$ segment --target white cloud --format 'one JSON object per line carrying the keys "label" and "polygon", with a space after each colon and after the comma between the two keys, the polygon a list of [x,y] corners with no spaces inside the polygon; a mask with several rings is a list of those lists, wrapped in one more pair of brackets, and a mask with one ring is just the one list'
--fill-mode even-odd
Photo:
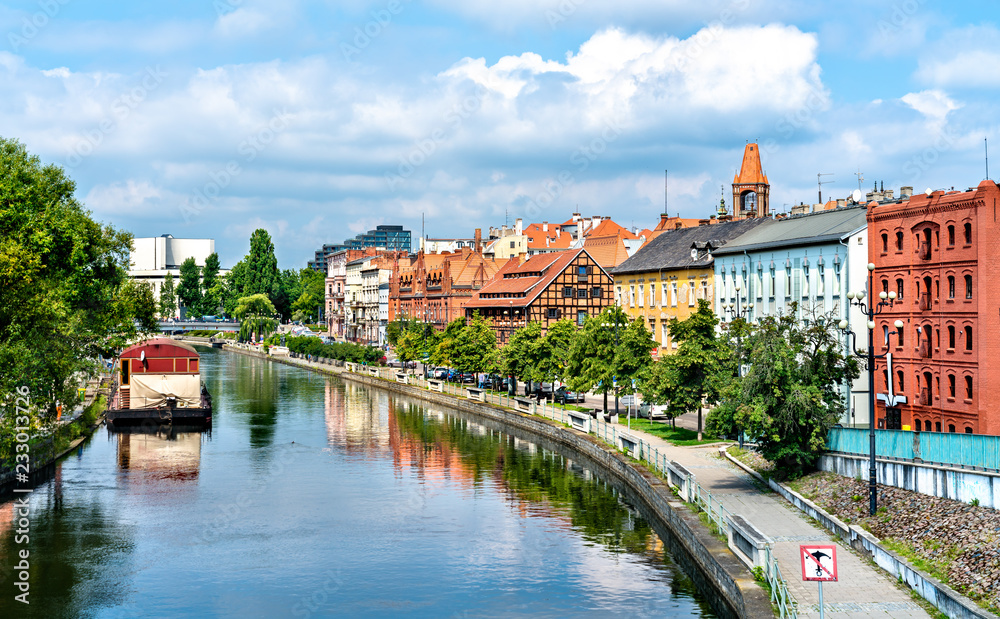
{"label": "white cloud", "polygon": [[918,67],[915,76],[919,81],[937,87],[966,88],[993,88],[1000,87],[1000,30],[991,25],[981,25],[943,31],[935,44],[922,47]]}
{"label": "white cloud", "polygon": [[940,90],[927,90],[916,93],[909,93],[901,97],[902,101],[925,117],[930,123],[939,124],[944,123],[949,113],[962,107],[961,103],[957,103]]}
{"label": "white cloud", "polygon": [[84,205],[99,215],[141,215],[157,209],[160,199],[164,197],[164,191],[145,180],[139,181],[130,179],[123,182],[115,182],[105,185],[99,185],[92,188],[83,200]]}

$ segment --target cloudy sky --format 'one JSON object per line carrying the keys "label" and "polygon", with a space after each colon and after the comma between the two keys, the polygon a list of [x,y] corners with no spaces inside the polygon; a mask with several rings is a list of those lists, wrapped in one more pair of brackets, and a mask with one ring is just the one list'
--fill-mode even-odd
{"label": "cloudy sky", "polygon": [[464,236],[511,220],[564,222],[572,212],[611,216],[623,225],[652,226],[664,207],[664,169],[669,169],[668,211],[694,218],[714,213],[723,185],[728,189],[747,140],[760,142],[774,210],[817,199],[817,173],[829,173],[823,196],[846,197],[864,176],[864,187],[965,188],[985,179],[984,138],[990,138],[1000,156],[1000,37],[993,3],[920,1],[662,0],[424,0],[92,2],[73,0],[0,3],[0,136],[18,139],[43,160],[64,166],[77,183],[78,196],[99,219],[142,236],[212,237],[226,268],[246,253],[253,228],[270,230],[282,268],[303,267],[317,248],[382,224],[403,224],[419,235],[423,215],[428,236]]}

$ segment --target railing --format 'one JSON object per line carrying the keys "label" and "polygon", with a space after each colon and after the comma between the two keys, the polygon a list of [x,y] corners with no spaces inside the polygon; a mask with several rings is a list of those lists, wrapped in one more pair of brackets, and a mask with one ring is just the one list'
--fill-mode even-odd
{"label": "railing", "polygon": [[779,617],[783,618],[788,617],[797,617],[797,613],[793,605],[791,596],[789,594],[786,582],[781,573],[780,568],[776,559],[773,555],[770,544],[766,548],[766,556],[764,574],[771,591],[771,603],[777,608]]}
{"label": "railing", "polygon": [[[996,471],[1000,470],[1000,437],[983,435],[933,432],[916,432],[897,430],[876,430],[876,457],[903,460],[917,460],[926,463]],[[869,430],[852,428],[832,428],[827,436],[827,451],[866,456],[870,453]]]}

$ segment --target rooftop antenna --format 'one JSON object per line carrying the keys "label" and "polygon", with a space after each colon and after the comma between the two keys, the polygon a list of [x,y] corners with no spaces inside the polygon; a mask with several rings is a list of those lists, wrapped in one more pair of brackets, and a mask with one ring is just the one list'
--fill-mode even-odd
{"label": "rooftop antenna", "polygon": [[425,239],[424,218],[424,214],[422,211],[421,218],[421,237],[420,250],[423,251],[424,247]]}
{"label": "rooftop antenna", "polygon": [[833,175],[833,173],[817,173],[818,191],[818,203],[823,205],[822,194],[822,184],[829,184],[834,182],[833,180],[829,181],[822,181],[821,177],[825,175]]}
{"label": "rooftop antenna", "polygon": [[986,179],[989,180],[990,178],[988,168],[988,140],[985,136],[984,139],[985,158],[986,170]]}
{"label": "rooftop antenna", "polygon": [[664,206],[664,210],[663,214],[666,215],[668,214],[668,170],[665,169],[665,187]]}
{"label": "rooftop antenna", "polygon": [[858,182],[858,186],[859,192],[862,188],[861,185],[864,180],[865,180],[863,175],[860,170],[860,166],[855,174],[857,178]]}

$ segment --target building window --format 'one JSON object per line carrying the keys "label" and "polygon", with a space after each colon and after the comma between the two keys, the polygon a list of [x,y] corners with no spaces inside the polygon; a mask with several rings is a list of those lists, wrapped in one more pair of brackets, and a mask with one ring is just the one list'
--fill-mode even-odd
{"label": "building window", "polygon": [[953,374],[948,376],[949,392],[949,398],[955,398],[956,392],[956,378]]}
{"label": "building window", "polygon": [[563,288],[563,297],[566,298],[572,298],[574,295],[574,290],[571,286],[567,286]]}
{"label": "building window", "polygon": [[903,347],[904,343],[904,333],[903,329],[897,329],[897,346],[899,347]]}
{"label": "building window", "polygon": [[510,249],[514,249],[515,247],[515,241],[511,240],[513,241],[510,241]]}
{"label": "building window", "polygon": [[588,292],[586,288],[580,288],[577,292],[577,298],[584,299],[588,298]]}
{"label": "building window", "polygon": [[955,348],[956,338],[956,331],[954,326],[948,326],[948,348],[953,350]]}
{"label": "building window", "polygon": [[904,374],[902,370],[898,370],[897,373],[897,383],[896,387],[897,387],[899,393],[901,394],[905,392],[904,379]]}
{"label": "building window", "polygon": [[616,287],[616,295],[617,303],[618,305],[622,305],[622,291],[620,286]]}
{"label": "building window", "polygon": [[954,225],[950,225],[947,227],[948,239],[948,246],[954,246],[955,242],[955,229]]}
{"label": "building window", "polygon": [[972,299],[972,276],[968,274],[964,276],[965,281],[966,295],[966,299]]}
{"label": "building window", "polygon": [[671,307],[676,307],[678,302],[678,285],[676,282],[671,284]]}
{"label": "building window", "polygon": [[896,251],[903,251],[903,240],[904,236],[902,232],[900,231],[896,233]]}
{"label": "building window", "polygon": [[638,293],[637,306],[641,307],[644,303],[644,285],[640,284],[638,288]]}
{"label": "building window", "polygon": [[557,308],[548,308],[547,311],[547,317],[550,319],[556,319],[558,316],[558,312]]}
{"label": "building window", "polygon": [[948,299],[955,299],[955,280],[954,276],[948,276]]}
{"label": "building window", "polygon": [[664,321],[661,325],[661,338],[660,342],[662,347],[667,347],[669,338],[669,333],[668,324]]}
{"label": "building window", "polygon": [[577,322],[578,326],[583,326],[587,313],[585,310],[578,310],[577,315]]}
{"label": "building window", "polygon": [[965,351],[971,351],[973,343],[972,334],[972,326],[964,326],[965,346]]}
{"label": "building window", "polygon": [[971,245],[972,241],[972,227],[971,223],[965,223],[964,226],[964,241],[966,245]]}
{"label": "building window", "polygon": [[973,380],[971,376],[965,376],[966,392],[966,400],[973,400]]}
{"label": "building window", "polygon": [[821,272],[819,275],[817,287],[817,297],[823,297],[825,293],[825,274]]}
{"label": "building window", "polygon": [[650,282],[649,287],[649,291],[648,301],[649,307],[655,307],[656,303],[655,302],[655,284]]}
{"label": "building window", "polygon": [[896,280],[897,296],[897,300],[902,300],[904,296],[904,280],[900,278]]}
{"label": "building window", "polygon": [[703,279],[701,283],[701,298],[708,299],[709,294],[708,291],[708,283],[707,279]]}
{"label": "building window", "polygon": [[594,298],[602,298],[603,293],[602,292],[602,288],[600,287],[593,287],[591,291],[591,297]]}
{"label": "building window", "polygon": [[881,234],[882,246],[882,253],[887,253],[888,251],[888,235],[887,233],[883,233]]}
{"label": "building window", "polygon": [[589,270],[589,266],[578,266],[578,283],[587,283],[588,281]]}
{"label": "building window", "polygon": [[786,266],[785,273],[785,297],[790,297],[792,294],[792,277],[791,270],[790,266]]}
{"label": "building window", "polygon": [[630,285],[629,290],[629,306],[635,306],[635,287],[634,285]]}

